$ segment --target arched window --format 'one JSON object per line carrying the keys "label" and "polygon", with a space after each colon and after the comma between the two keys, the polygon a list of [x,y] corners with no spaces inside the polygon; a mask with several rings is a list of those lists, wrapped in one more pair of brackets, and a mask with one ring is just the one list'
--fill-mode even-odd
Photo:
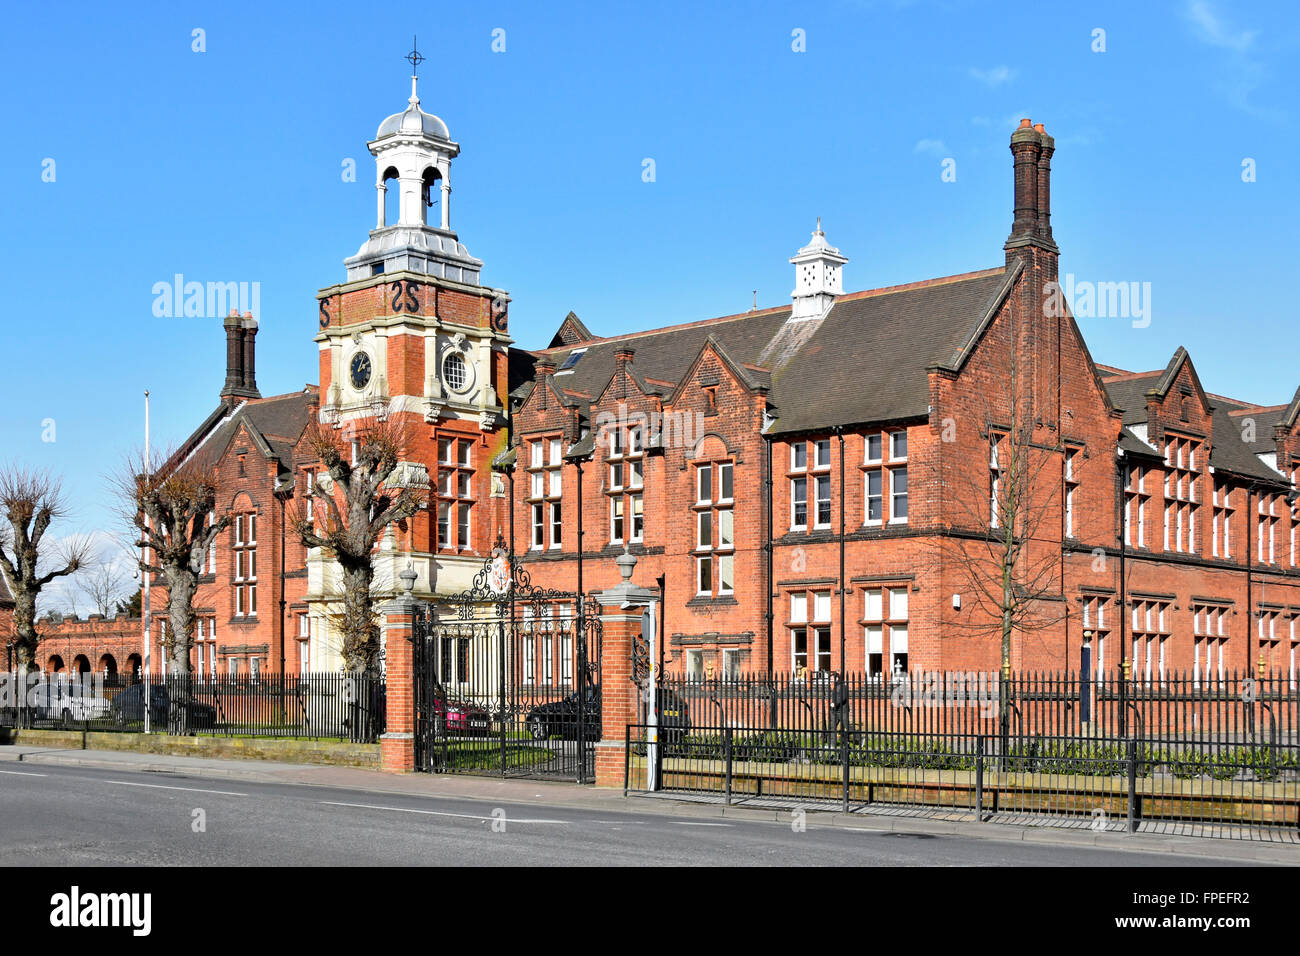
{"label": "arched window", "polygon": [[257,513],[250,511],[246,513],[236,513],[233,525],[233,559],[234,617],[257,616]]}
{"label": "arched window", "polygon": [[440,202],[441,174],[435,167],[427,167],[422,176],[421,199],[421,208],[422,220],[425,225],[437,228],[441,223],[440,216],[432,209]]}
{"label": "arched window", "polygon": [[400,183],[398,171],[395,167],[390,167],[384,171],[381,181],[384,189],[383,196],[383,218],[379,224],[380,228],[397,224],[400,218]]}

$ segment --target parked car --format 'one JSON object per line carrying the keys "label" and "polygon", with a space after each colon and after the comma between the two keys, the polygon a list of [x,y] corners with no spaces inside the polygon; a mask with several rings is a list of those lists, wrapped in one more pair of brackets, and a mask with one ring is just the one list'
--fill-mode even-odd
{"label": "parked car", "polygon": [[[536,706],[526,714],[525,724],[534,739],[541,740],[556,736],[566,739],[576,739],[578,734],[579,694],[575,692],[559,701]],[[685,701],[673,691],[661,688],[655,692],[661,741],[673,742],[682,738],[690,729],[689,710]],[[602,715],[599,686],[588,686],[586,696],[586,704],[583,716],[585,735],[588,740],[600,740]]]}
{"label": "parked car", "polygon": [[490,729],[490,713],[476,704],[435,697],[433,701],[433,712],[435,717],[442,717],[447,735],[486,735]]}
{"label": "parked car", "polygon": [[110,702],[101,696],[84,692],[79,684],[40,683],[31,689],[29,698],[34,718],[61,722],[66,727],[72,727],[81,722],[103,718],[109,713]]}
{"label": "parked car", "polygon": [[[575,692],[559,700],[535,706],[525,715],[525,727],[536,741],[558,736],[562,739],[577,739],[579,731],[579,693]],[[582,714],[584,736],[588,740],[599,740],[601,735],[601,708],[599,686],[587,686]]]}
{"label": "parked car", "polygon": [[[215,726],[217,714],[213,706],[191,698],[171,698],[166,687],[161,685],[150,685],[149,704],[150,723],[159,727],[166,727],[174,707],[186,714],[188,728],[209,728]],[[111,718],[120,726],[133,722],[142,722],[144,718],[144,683],[137,683],[126,688],[113,699],[109,709]]]}

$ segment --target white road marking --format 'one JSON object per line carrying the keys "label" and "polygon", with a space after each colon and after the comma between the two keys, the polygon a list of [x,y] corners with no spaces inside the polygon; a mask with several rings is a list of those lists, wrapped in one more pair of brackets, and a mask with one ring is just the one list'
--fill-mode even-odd
{"label": "white road marking", "polygon": [[688,826],[711,827],[732,827],[732,824],[720,823],[696,822],[688,822],[676,821],[677,825]]}
{"label": "white road marking", "polygon": [[14,775],[33,777],[43,777],[47,776],[46,774],[14,771],[6,770],[0,770],[0,773]]}
{"label": "white road marking", "polygon": [[[348,803],[328,801],[320,801],[325,805],[353,808],[383,810],[479,820],[484,821],[493,821],[497,818],[490,816],[387,806]],[[564,824],[563,820],[513,818],[498,818],[508,823]]]}
{"label": "white road marking", "polygon": [[242,796],[248,796],[248,794],[244,793],[185,787],[160,785],[122,781],[108,780],[107,783],[119,785],[149,788],[213,794],[221,795]]}

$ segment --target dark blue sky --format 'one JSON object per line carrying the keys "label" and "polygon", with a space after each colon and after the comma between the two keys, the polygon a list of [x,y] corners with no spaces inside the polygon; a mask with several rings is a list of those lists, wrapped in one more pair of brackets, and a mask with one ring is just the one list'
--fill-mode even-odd
{"label": "dark blue sky", "polygon": [[[1096,360],[1136,369],[1162,367],[1179,344],[1187,346],[1208,389],[1264,403],[1288,402],[1299,382],[1290,281],[1297,247],[1296,13],[1293,3],[1012,4],[826,1],[820,4],[277,4],[39,5],[11,6],[0,42],[5,138],[0,158],[6,385],[0,416],[2,456],[60,471],[79,506],[72,525],[97,530],[113,523],[104,478],[142,438],[142,390],[152,390],[155,443],[177,442],[214,407],[225,369],[220,320],[154,316],[152,287],[182,272],[187,280],[260,282],[258,382],[265,395],[316,382],[316,289],[343,279],[342,258],[355,252],[374,221],[373,165],[365,144],[385,116],[405,107],[411,34],[420,34],[423,107],[444,119],[463,151],[453,168],[453,228],[484,265],[483,280],[512,292],[511,330],[521,347],[541,347],[570,308],[600,335],[718,315],[786,301],[794,281],[789,259],[821,216],[829,240],[847,255],[846,289],[871,288],[998,265],[1011,220],[1010,131],[1028,115],[1056,137],[1052,214],[1064,272],[1083,280],[1151,283],[1151,324],[1139,329],[1126,319],[1080,319]],[[492,30],[504,29],[506,52],[492,52]],[[642,182],[643,159],[655,160],[656,182]],[[192,52],[193,29],[203,29],[207,52]],[[55,420],[56,442],[42,442],[43,420]],[[357,162],[355,183],[340,176],[346,158]],[[1244,160],[1255,160],[1256,182],[1242,182]],[[955,161],[956,182],[942,181],[943,161]],[[42,182],[43,160],[54,159],[55,181]],[[807,52],[792,51],[794,30],[803,31]],[[1093,52],[1095,29],[1105,30],[1105,52]]]}

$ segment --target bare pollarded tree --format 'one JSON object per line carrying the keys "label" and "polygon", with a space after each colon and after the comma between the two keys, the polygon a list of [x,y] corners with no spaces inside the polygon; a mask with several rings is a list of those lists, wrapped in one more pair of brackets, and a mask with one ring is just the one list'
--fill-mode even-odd
{"label": "bare pollarded tree", "polygon": [[51,524],[66,515],[67,507],[59,479],[45,471],[7,464],[0,470],[0,569],[15,604],[12,636],[16,667],[23,672],[29,670],[35,662],[40,639],[37,627],[37,602],[43,588],[57,578],[77,573],[91,560],[89,540],[81,537],[65,538],[59,541],[47,538]]}
{"label": "bare pollarded tree", "polygon": [[230,524],[230,513],[217,511],[218,475],[215,466],[196,457],[179,461],[172,455],[146,462],[142,456],[133,458],[117,483],[124,510],[138,536],[135,547],[148,549],[148,560],[138,559],[142,574],[159,574],[167,591],[167,632],[164,644],[169,673],[185,676],[191,673],[190,654],[195,624],[194,600],[204,556],[218,534]]}
{"label": "bare pollarded tree", "polygon": [[[319,481],[310,493],[302,493],[293,524],[306,547],[322,549],[338,562],[342,576],[342,612],[335,618],[342,631],[341,651],[347,669],[359,673],[372,673],[376,668],[380,647],[380,628],[373,608],[372,591],[374,573],[370,558],[386,527],[414,516],[428,497],[424,485],[397,483],[393,478],[410,442],[406,424],[389,419],[373,417],[349,422],[346,428],[337,429],[312,423],[305,434],[306,444],[319,459],[329,480]],[[307,510],[308,499],[312,505],[310,517]]]}

